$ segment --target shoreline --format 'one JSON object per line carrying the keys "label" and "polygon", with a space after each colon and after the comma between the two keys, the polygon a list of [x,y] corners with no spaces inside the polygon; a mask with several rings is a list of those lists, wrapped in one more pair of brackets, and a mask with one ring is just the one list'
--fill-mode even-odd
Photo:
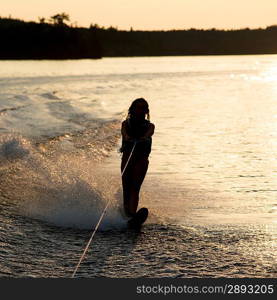
{"label": "shoreline", "polygon": [[86,57],[72,58],[0,58],[0,61],[26,61],[26,60],[30,61],[34,60],[35,61],[42,61],[47,60],[56,61],[77,60],[99,60],[107,58],[130,58],[157,57],[201,57],[210,56],[208,57],[215,56],[252,56],[257,55],[255,56],[268,55],[277,55],[277,51],[275,54],[275,52],[273,53],[241,53],[221,54],[188,54],[168,55],[148,55],[120,56],[104,56],[100,58],[90,58]]}

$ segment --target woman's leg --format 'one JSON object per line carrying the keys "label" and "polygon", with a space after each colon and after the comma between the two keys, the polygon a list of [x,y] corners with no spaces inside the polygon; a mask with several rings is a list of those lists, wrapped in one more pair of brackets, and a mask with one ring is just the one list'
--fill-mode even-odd
{"label": "woman's leg", "polygon": [[[139,199],[139,192],[147,171],[149,162],[147,157],[135,158],[131,158],[127,167],[124,172],[122,177],[123,195],[123,200],[125,212],[129,217],[135,214],[137,210]],[[122,157],[121,168],[121,173],[124,169],[127,161],[129,157],[130,153],[125,152]]]}
{"label": "woman's leg", "polygon": [[131,214],[135,214],[137,210],[139,199],[139,195],[140,189],[144,179],[147,172],[149,162],[147,157],[143,157],[137,160],[136,160],[132,166],[131,177],[129,189],[129,209],[131,213]]}
{"label": "woman's leg", "polygon": [[[122,177],[123,198],[123,202],[124,210],[127,216],[131,216],[130,211],[130,191],[132,176],[131,177],[132,165],[132,161],[130,160],[128,165],[126,168]],[[130,153],[126,152],[124,152],[122,157],[121,166],[121,171],[122,173],[124,169],[128,160]]]}

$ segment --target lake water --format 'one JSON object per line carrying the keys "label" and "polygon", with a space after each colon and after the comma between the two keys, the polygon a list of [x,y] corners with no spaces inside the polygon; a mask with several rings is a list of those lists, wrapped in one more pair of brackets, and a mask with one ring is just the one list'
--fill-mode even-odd
{"label": "lake water", "polygon": [[[250,55],[244,56],[148,57],[132,58],[106,58],[99,60],[33,61],[0,61],[0,275],[12,277],[70,277],[95,226],[107,202],[111,203],[86,256],[77,273],[81,277],[277,277],[276,239],[277,235],[277,187],[276,183],[277,107],[277,55]],[[140,205],[148,207],[151,214],[139,234],[128,230],[121,214],[122,196],[120,173],[120,126],[132,101],[142,96],[149,102],[151,121],[156,125],[149,169],[142,187]]]}

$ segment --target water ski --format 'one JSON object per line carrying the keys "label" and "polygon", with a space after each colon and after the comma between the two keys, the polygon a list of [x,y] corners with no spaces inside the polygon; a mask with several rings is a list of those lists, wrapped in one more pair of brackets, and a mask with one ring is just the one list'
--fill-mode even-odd
{"label": "water ski", "polygon": [[137,229],[141,227],[141,226],[146,220],[148,216],[148,209],[146,208],[140,208],[136,213],[128,222],[129,229],[130,228]]}

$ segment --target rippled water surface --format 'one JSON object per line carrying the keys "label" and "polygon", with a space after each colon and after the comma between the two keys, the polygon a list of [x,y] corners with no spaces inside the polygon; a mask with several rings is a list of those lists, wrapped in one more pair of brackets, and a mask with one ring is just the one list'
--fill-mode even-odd
{"label": "rippled water surface", "polygon": [[[77,274],[84,277],[276,277],[277,195],[276,179],[277,97],[277,55],[241,56],[108,58],[100,60],[35,61],[0,61],[0,275],[14,277],[70,277],[107,201],[111,203],[105,217]],[[148,174],[142,188],[140,205],[149,207],[150,215],[140,233],[128,230],[121,214],[122,198],[119,167],[120,125],[132,100],[139,97],[147,98],[150,106],[151,120],[156,126]]]}

